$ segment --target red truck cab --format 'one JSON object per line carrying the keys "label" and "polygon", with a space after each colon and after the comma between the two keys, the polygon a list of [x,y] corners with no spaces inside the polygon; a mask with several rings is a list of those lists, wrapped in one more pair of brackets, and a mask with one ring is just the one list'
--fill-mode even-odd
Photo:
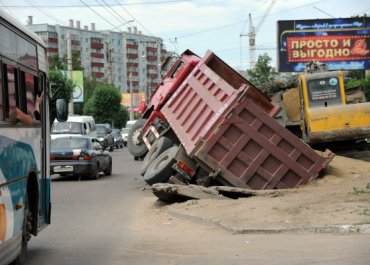
{"label": "red truck cab", "polygon": [[143,127],[141,132],[144,132],[148,129],[150,124],[158,117],[163,121],[167,121],[163,114],[160,111],[163,106],[171,96],[201,60],[197,55],[188,50],[186,50],[182,55],[180,59],[176,62],[164,78],[162,83],[158,85],[156,90],[150,99],[151,104],[142,115],[142,119],[147,119],[147,121]]}

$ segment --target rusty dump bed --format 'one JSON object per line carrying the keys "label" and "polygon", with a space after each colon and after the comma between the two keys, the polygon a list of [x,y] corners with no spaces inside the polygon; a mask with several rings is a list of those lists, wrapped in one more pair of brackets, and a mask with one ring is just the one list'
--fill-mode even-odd
{"label": "rusty dump bed", "polygon": [[245,79],[236,72],[210,51],[207,51],[207,53],[197,66],[171,97],[161,111],[165,116],[184,146],[189,155],[193,155],[200,139],[206,139],[214,129],[216,125],[231,106],[234,105],[247,86],[250,88],[247,93],[249,98],[262,109],[271,116],[274,117],[280,112],[281,108],[278,104],[272,104],[272,101]]}
{"label": "rusty dump bed", "polygon": [[289,131],[280,125],[274,118],[281,108],[265,96],[210,51],[206,55],[162,110],[177,135],[186,149],[187,153],[201,164],[203,168],[213,174],[217,181],[225,185],[258,190],[279,188],[294,188],[301,184],[305,184],[314,179],[326,164],[327,160],[323,158]]}

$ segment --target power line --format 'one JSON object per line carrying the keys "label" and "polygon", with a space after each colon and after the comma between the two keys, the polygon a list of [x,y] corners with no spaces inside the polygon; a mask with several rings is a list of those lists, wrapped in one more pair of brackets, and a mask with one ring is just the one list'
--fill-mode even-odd
{"label": "power line", "polygon": [[131,17],[145,29],[150,35],[154,37],[154,35],[140,23],[136,18],[132,16],[133,15],[129,13],[117,0],[115,0],[117,3],[121,5],[122,9],[124,9]]}
{"label": "power line", "polygon": [[[227,27],[232,26],[243,23],[246,23],[244,22],[249,20],[245,20],[243,21],[242,21],[226,25],[210,29],[194,33],[178,37],[176,38],[182,38],[194,35],[200,34],[205,32],[212,31],[218,29]],[[304,5],[294,8],[289,9],[274,13],[267,15],[269,16],[274,15],[285,12],[300,8],[314,4],[326,1],[327,0],[322,0],[320,1],[319,1],[305,5]],[[260,17],[255,18],[252,20],[255,20],[264,17],[262,16]]]}
{"label": "power line", "polygon": [[[153,4],[170,3],[186,2],[195,1],[193,0],[175,0],[171,1],[167,1],[151,2],[136,3],[120,4],[111,4],[111,6],[128,5],[126,6],[135,5],[149,5]],[[73,5],[66,6],[68,5],[62,6],[40,6],[39,4],[39,7],[44,8],[66,8],[81,7],[85,7],[82,5]],[[1,5],[0,7],[20,8],[28,8],[31,6],[18,6],[20,5],[14,6],[5,6],[4,3],[2,7]],[[89,5],[92,7],[99,7],[99,5]]]}
{"label": "power line", "polygon": [[6,7],[9,12],[10,12],[13,17],[17,17],[10,11],[10,9],[6,6],[5,5],[1,0],[0,1],[4,6],[5,7]]}
{"label": "power line", "polygon": [[106,19],[100,15],[100,14],[95,11],[89,6],[86,4],[81,0],[79,1],[81,2],[87,7],[95,13],[104,20],[114,27],[116,26],[114,25]]}
{"label": "power line", "polygon": [[[123,22],[119,19],[113,14],[104,6],[100,3],[97,1],[99,0],[96,0],[97,4],[98,2],[100,6],[102,7],[115,18],[120,22],[118,23],[122,23]],[[118,31],[119,29],[122,33],[122,29],[121,31],[118,27]]]}
{"label": "power line", "polygon": [[108,4],[103,0],[102,1],[111,9],[120,17],[121,17],[121,19],[127,23],[131,26],[133,26],[129,23],[130,22],[126,20],[119,14]]}
{"label": "power line", "polygon": [[28,0],[24,0],[32,6],[36,8],[41,12],[54,20],[55,20],[61,23],[61,24],[65,24],[64,22],[60,21],[54,17],[48,14],[40,8],[39,7],[34,5],[30,2]]}

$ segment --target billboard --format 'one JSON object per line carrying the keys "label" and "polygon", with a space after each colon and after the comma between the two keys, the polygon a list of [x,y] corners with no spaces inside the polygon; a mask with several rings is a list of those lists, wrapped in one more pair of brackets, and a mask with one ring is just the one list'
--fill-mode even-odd
{"label": "billboard", "polygon": [[[74,86],[73,97],[73,102],[84,102],[83,80],[83,71],[72,71],[72,82]],[[67,75],[65,70],[60,70],[63,74],[65,76]]]}
{"label": "billboard", "polygon": [[277,59],[277,68],[279,72],[302,72],[305,68],[305,63],[315,59],[324,62],[328,65],[329,70],[359,70],[370,69],[370,18],[341,18],[337,19],[296,20],[277,21],[277,40],[278,44]]}
{"label": "billboard", "polygon": [[[134,111],[142,111],[145,105],[146,97],[145,93],[133,93],[133,97],[134,103],[133,101],[134,107]],[[121,105],[123,105],[129,109],[130,109],[130,93],[121,93]]]}

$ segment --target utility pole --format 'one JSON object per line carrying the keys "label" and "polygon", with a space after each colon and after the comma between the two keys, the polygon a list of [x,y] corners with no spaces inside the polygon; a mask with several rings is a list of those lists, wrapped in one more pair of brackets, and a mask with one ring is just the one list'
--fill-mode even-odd
{"label": "utility pole", "polygon": [[133,95],[133,84],[132,79],[132,75],[131,71],[129,76],[130,82],[130,110],[131,108],[130,115],[130,119],[131,121],[134,120],[134,110]]}
{"label": "utility pole", "polygon": [[[71,37],[71,33],[69,30],[67,33],[67,62],[68,68],[67,75],[68,79],[73,80],[72,71],[72,56]],[[69,114],[72,115],[74,114],[74,109],[73,96],[73,92],[69,103]]]}
{"label": "utility pole", "polygon": [[111,39],[109,34],[108,49],[108,73],[109,71],[108,78],[108,85],[112,86],[113,85],[112,80],[112,57],[111,50],[112,52],[111,47]]}

